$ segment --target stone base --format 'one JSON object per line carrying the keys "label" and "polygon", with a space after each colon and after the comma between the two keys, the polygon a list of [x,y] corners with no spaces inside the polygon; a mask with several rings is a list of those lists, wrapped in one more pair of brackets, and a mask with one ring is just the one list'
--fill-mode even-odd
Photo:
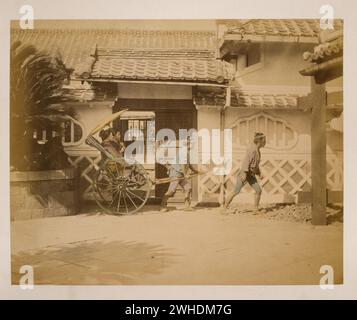
{"label": "stone base", "polygon": [[79,211],[79,197],[77,179],[74,168],[63,170],[38,171],[20,172],[10,172],[10,195],[11,217],[11,221],[30,219],[58,216],[73,215]]}
{"label": "stone base", "polygon": [[[327,190],[327,203],[330,204],[339,203],[343,203],[343,191],[339,191]],[[297,203],[302,203],[300,204],[307,203],[311,203],[312,201],[312,193],[309,191],[301,191],[297,193]]]}

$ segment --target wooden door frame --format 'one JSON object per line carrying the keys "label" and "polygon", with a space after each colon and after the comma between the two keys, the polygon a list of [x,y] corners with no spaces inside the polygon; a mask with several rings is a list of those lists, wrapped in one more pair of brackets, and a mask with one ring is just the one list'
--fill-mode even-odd
{"label": "wooden door frame", "polygon": [[[155,131],[157,132],[156,114],[162,112],[170,112],[174,113],[178,111],[192,111],[192,119],[193,129],[197,129],[198,125],[197,120],[197,109],[196,109],[192,99],[145,99],[119,98],[115,104],[113,108],[113,112],[117,112],[120,109],[128,109],[131,111],[151,111],[155,112]],[[194,177],[192,180],[192,198],[195,202],[198,198],[198,178]]]}

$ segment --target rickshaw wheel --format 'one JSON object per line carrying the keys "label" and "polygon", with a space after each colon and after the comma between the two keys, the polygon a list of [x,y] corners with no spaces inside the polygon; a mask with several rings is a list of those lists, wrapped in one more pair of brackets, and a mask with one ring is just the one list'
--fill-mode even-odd
{"label": "rickshaw wheel", "polygon": [[106,159],[98,171],[94,180],[93,187],[94,198],[99,206],[109,214],[124,215],[133,214],[140,210],[145,204],[149,198],[152,184],[147,173],[142,165],[137,163],[130,165],[125,163],[124,159]]}

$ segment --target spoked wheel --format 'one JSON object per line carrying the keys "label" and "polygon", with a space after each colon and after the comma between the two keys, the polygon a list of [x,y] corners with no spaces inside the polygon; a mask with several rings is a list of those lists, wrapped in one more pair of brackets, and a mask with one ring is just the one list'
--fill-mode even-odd
{"label": "spoked wheel", "polygon": [[123,159],[107,159],[99,169],[93,184],[93,190],[95,199],[98,205],[108,213],[121,215],[126,214],[133,214],[142,208],[148,200],[152,184],[143,166],[139,164],[127,165]]}

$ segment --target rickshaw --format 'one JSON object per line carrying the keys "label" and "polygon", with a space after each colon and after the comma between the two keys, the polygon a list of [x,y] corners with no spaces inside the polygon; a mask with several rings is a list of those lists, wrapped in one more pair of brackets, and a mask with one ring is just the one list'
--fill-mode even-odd
{"label": "rickshaw", "polygon": [[[85,141],[88,145],[93,147],[100,151],[104,158],[99,164],[99,166],[95,166],[96,173],[92,183],[93,196],[99,207],[109,214],[125,215],[137,213],[146,203],[150,197],[150,193],[154,184],[165,184],[174,180],[178,180],[181,178],[164,178],[152,180],[149,176],[144,167],[139,162],[129,163],[122,157],[115,157],[104,148],[94,135],[107,126],[115,120],[120,120],[120,116],[128,110],[126,109],[115,113],[106,118],[89,133]],[[193,176],[197,174],[190,174],[187,179]]]}

